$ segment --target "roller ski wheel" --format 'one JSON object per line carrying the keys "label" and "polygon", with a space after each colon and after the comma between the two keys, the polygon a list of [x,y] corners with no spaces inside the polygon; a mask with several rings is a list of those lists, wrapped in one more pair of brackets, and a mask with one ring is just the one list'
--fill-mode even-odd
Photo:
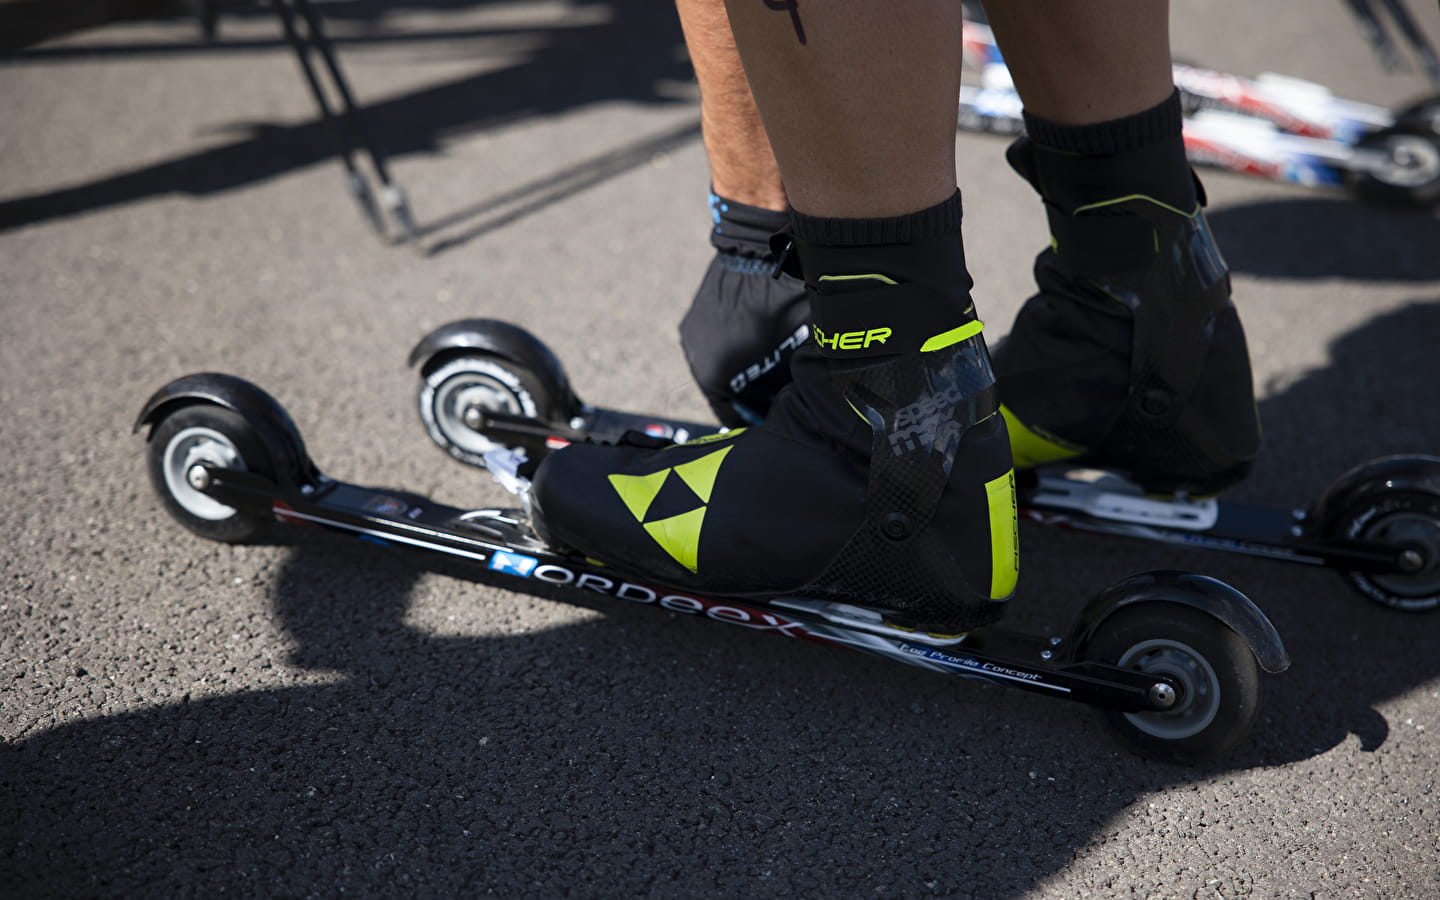
{"label": "roller ski wheel", "polygon": [[1440,137],[1428,128],[1401,125],[1385,129],[1366,136],[1356,145],[1357,159],[1369,157],[1369,162],[1347,172],[1347,179],[1351,188],[1360,199],[1383,205],[1419,210],[1430,210],[1440,205]]}
{"label": "roller ski wheel", "polygon": [[454,458],[469,465],[484,466],[485,453],[511,446],[487,435],[493,422],[542,421],[567,421],[580,407],[556,358],[538,339],[520,327],[490,319],[470,319],[448,324],[427,335],[411,353],[411,364],[421,363],[417,401],[420,416],[429,437]]}
{"label": "roller ski wheel", "polygon": [[1100,711],[1119,740],[1141,755],[1163,762],[1194,764],[1220,757],[1234,748],[1249,732],[1259,703],[1259,671],[1254,653],[1235,632],[1213,617],[1195,609],[1155,601],[1121,609],[1100,624],[1085,651],[1085,659],[1168,679],[1154,690],[1175,692],[1173,705],[1162,711],[1127,712],[1110,709]]}
{"label": "roller ski wheel", "polygon": [[1346,574],[1361,593],[1378,604],[1394,609],[1417,612],[1430,611],[1440,606],[1440,497],[1413,493],[1398,493],[1356,510],[1341,523],[1341,534],[1361,540],[1406,545],[1401,562],[1413,567],[1413,571],[1399,574],[1382,574],[1353,571]]}
{"label": "roller ski wheel", "polygon": [[271,518],[225,505],[204,492],[209,480],[208,469],[224,469],[274,477],[274,465],[254,429],[244,417],[229,409],[205,403],[179,408],[156,423],[146,451],[151,482],[167,512],[190,532],[204,538],[229,543],[249,542],[265,535],[271,523]]}
{"label": "roller ski wheel", "polygon": [[594,407],[579,401],[560,362],[541,340],[518,326],[492,319],[468,319],[446,324],[425,337],[410,353],[410,364],[421,372],[417,398],[420,417],[430,438],[457,461],[486,468],[486,455],[502,450],[521,449],[530,463],[538,463],[546,454],[575,442],[616,444],[637,433],[649,440],[672,440],[677,443],[716,434],[725,429],[714,423],[691,422]]}
{"label": "roller ski wheel", "polygon": [[541,418],[540,410],[549,406],[550,397],[532,372],[507,361],[485,356],[459,355],[440,362],[423,373],[417,396],[420,417],[431,439],[454,458],[469,465],[484,466],[484,454],[504,446],[486,436],[481,429],[486,419],[496,414],[534,419]]}
{"label": "roller ski wheel", "polygon": [[1317,505],[1318,528],[1328,539],[1386,546],[1398,550],[1398,565],[1387,571],[1346,570],[1345,575],[1366,598],[1388,608],[1412,612],[1426,612],[1440,607],[1440,459],[1421,457],[1394,457],[1374,461],[1342,476]]}

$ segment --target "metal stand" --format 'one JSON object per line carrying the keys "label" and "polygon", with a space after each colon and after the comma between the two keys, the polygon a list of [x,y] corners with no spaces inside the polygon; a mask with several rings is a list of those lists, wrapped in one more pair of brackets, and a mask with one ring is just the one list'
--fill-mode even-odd
{"label": "metal stand", "polygon": [[[332,125],[339,141],[338,152],[347,172],[347,185],[373,228],[383,238],[403,243],[415,242],[417,235],[404,190],[390,178],[386,158],[370,131],[361,108],[356,104],[333,47],[323,30],[320,18],[309,0],[271,0],[323,119]],[[318,54],[342,107],[338,116],[327,96],[311,56],[312,51]],[[370,183],[355,160],[357,143],[369,158],[380,185],[378,205]],[[398,235],[392,236],[386,217],[398,228]],[[305,34],[301,34],[297,19],[303,22]]]}
{"label": "metal stand", "polygon": [[[1440,61],[1434,49],[1418,26],[1403,0],[1379,0],[1379,7],[1391,17],[1394,26],[1408,42],[1432,84],[1440,89]],[[1362,29],[1384,65],[1389,69],[1396,70],[1403,68],[1403,62],[1399,52],[1376,11],[1372,0],[1346,0],[1360,22]]]}

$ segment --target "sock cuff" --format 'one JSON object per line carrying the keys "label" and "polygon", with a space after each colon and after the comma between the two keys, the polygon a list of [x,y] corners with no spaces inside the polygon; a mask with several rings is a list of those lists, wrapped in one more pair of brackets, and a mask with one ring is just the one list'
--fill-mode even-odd
{"label": "sock cuff", "polygon": [[1114,155],[1149,146],[1181,136],[1183,124],[1183,113],[1179,93],[1177,89],[1164,101],[1156,106],[1133,115],[1104,122],[1082,125],[1067,125],[1049,121],[1026,111],[1023,115],[1027,134],[1038,145],[1050,150],[1089,156]]}
{"label": "sock cuff", "polygon": [[913,213],[892,217],[869,218],[820,217],[807,215],[791,209],[790,230],[797,239],[830,246],[856,246],[912,243],[960,232],[962,213],[961,195],[958,189],[950,198],[936,205]]}
{"label": "sock cuff", "polygon": [[712,227],[710,237],[711,244],[718,250],[743,256],[770,257],[770,236],[785,230],[789,222],[789,210],[772,210],[741,203],[718,195],[712,191],[709,196]]}

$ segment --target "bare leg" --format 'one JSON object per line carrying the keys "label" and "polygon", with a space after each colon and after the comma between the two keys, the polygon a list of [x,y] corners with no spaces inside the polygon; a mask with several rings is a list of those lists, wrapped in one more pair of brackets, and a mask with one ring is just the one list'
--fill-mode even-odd
{"label": "bare leg", "polygon": [[1173,89],[1168,27],[1168,3],[1163,0],[1108,0],[1102,3],[1073,0],[996,0],[986,4],[986,15],[1028,112],[1058,123],[1076,125],[1118,119],[1153,107],[1165,100]]}
{"label": "bare leg", "polygon": [[[752,87],[761,95],[770,136],[786,157],[787,183],[798,208],[820,215],[888,216],[926,206],[946,197],[953,186],[953,109],[960,79],[959,4],[942,0],[919,0],[834,12],[762,0],[728,0],[731,22],[748,58]],[[1077,0],[1004,0],[986,11],[1028,112],[1060,124],[1085,124],[1118,119],[1161,104],[1173,90],[1168,32],[1168,3],[1163,0],[1117,0],[1101,4]],[[785,189],[753,99],[744,84],[734,40],[714,0],[677,0],[701,87],[706,146],[717,192],[754,205],[779,210]]]}
{"label": "bare leg", "polygon": [[720,196],[755,207],[778,211],[787,209],[787,200],[777,165],[737,53],[722,0],[676,0],[689,54],[700,86],[702,133],[709,164],[712,190]]}
{"label": "bare leg", "polygon": [[775,261],[769,245],[770,236],[788,226],[788,201],[779,170],[735,46],[723,0],[677,0],[677,7],[700,90],[702,130],[710,172],[710,243],[716,249],[679,328],[681,344],[695,379],[721,423],[736,427],[765,418],[777,393],[789,382],[789,358],[808,334],[808,311],[802,282],[787,276],[772,278]]}
{"label": "bare leg", "polygon": [[954,147],[961,62],[961,8],[956,0],[904,0],[834,5],[799,3],[769,5],[765,0],[727,0],[732,28],[793,207],[813,216],[888,217],[934,206],[955,191]]}

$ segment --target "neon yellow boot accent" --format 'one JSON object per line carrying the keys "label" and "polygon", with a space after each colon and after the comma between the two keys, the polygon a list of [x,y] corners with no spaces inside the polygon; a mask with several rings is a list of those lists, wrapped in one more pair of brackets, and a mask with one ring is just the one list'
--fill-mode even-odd
{"label": "neon yellow boot accent", "polygon": [[733,445],[689,462],[675,466],[674,470],[705,504],[709,503],[719,468],[727,454],[733,449]]}
{"label": "neon yellow boot accent", "polygon": [[1031,468],[1041,464],[1075,457],[1086,451],[1084,447],[1068,442],[1052,434],[1041,434],[1022,423],[1003,403],[999,409],[1007,426],[1014,463],[1019,468]]}
{"label": "neon yellow boot accent", "polygon": [[[693,573],[698,573],[698,546],[705,513],[712,495],[720,466],[734,445],[730,445],[693,460],[646,475],[611,474],[607,478],[626,507],[657,543],[674,559]],[[645,517],[672,472],[679,476],[702,503],[688,512],[647,523]]]}
{"label": "neon yellow boot accent", "polygon": [[610,482],[622,500],[637,520],[643,522],[646,513],[661,489],[669,473],[669,468],[649,475],[637,476],[616,474],[608,476]]}
{"label": "neon yellow boot accent", "polygon": [[668,518],[645,524],[645,529],[659,545],[679,563],[693,573],[698,573],[698,545],[704,517],[708,507],[702,506],[692,511]]}
{"label": "neon yellow boot accent", "polygon": [[1010,469],[1006,474],[986,483],[992,550],[990,597],[997,600],[1007,598],[1013,594],[1018,580],[1019,560],[1017,504],[1014,469]]}
{"label": "neon yellow boot accent", "polygon": [[979,334],[983,329],[983,325],[980,321],[976,320],[929,338],[921,347],[921,352],[932,352],[948,347]]}
{"label": "neon yellow boot accent", "polygon": [[738,436],[746,431],[746,427],[730,429],[718,433],[693,438],[683,443],[664,448],[667,452],[680,448],[689,448],[699,445],[729,440]]}
{"label": "neon yellow boot accent", "polygon": [[834,275],[821,275],[817,281],[824,282],[856,281],[863,280],[873,280],[890,285],[896,285],[899,283],[884,275],[876,273],[868,274]]}

